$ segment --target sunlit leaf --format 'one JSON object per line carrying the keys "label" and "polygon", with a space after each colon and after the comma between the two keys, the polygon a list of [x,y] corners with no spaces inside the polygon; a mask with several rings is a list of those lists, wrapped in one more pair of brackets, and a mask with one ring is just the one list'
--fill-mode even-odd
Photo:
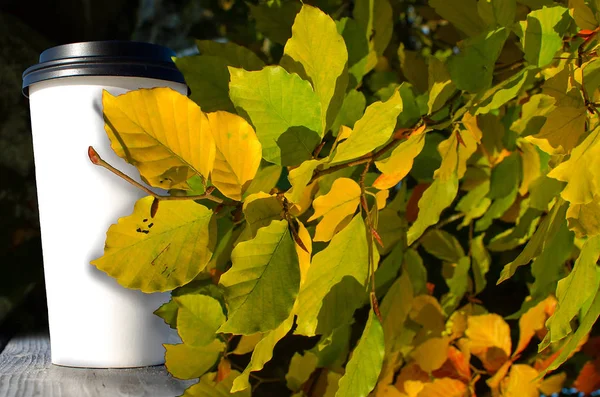
{"label": "sunlit leaf", "polygon": [[415,348],[412,353],[412,357],[424,371],[430,373],[440,368],[448,358],[448,349],[450,341],[449,337],[435,337],[427,340]]}
{"label": "sunlit leaf", "polygon": [[263,368],[265,364],[271,360],[275,346],[290,330],[293,324],[293,317],[290,317],[281,323],[278,327],[267,333],[263,337],[257,344],[252,355],[250,362],[244,370],[241,375],[234,379],[231,392],[238,392],[250,388],[249,376],[251,372],[259,371]]}
{"label": "sunlit leaf", "polygon": [[219,382],[217,382],[216,373],[209,373],[202,376],[199,382],[189,387],[185,392],[182,397],[227,397],[231,396],[238,397],[250,397],[250,391],[243,391],[231,394],[230,391],[234,379],[240,375],[239,371],[232,370],[228,376]]}
{"label": "sunlit leaf", "polygon": [[348,139],[338,145],[337,149],[331,160],[332,164],[350,160],[361,156],[373,150],[387,142],[391,136],[396,123],[396,119],[402,110],[402,99],[397,91],[387,102],[375,102],[367,108],[362,118],[355,123],[353,132]]}
{"label": "sunlit leaf", "polygon": [[318,132],[321,137],[327,127],[332,124],[341,105],[346,89],[348,78],[345,68],[348,58],[348,54],[343,37],[338,33],[334,20],[317,8],[304,4],[296,17],[292,29],[292,36],[287,42],[284,49],[284,56],[281,61],[281,65],[290,73],[295,73],[311,82],[320,101],[322,126]]}
{"label": "sunlit leaf", "polygon": [[263,333],[258,333],[250,335],[242,335],[238,344],[231,354],[242,355],[249,353],[253,351],[257,344],[263,337]]}
{"label": "sunlit leaf", "polygon": [[373,310],[371,310],[362,335],[346,367],[345,373],[339,382],[339,388],[335,397],[355,396],[358,397],[365,397],[374,389],[380,372],[382,367],[384,355],[384,338],[383,329]]}
{"label": "sunlit leaf", "polygon": [[502,396],[510,397],[514,396],[533,397],[538,397],[539,393],[538,388],[540,384],[540,380],[538,378],[538,371],[528,365],[520,364],[516,364],[511,366],[509,374],[501,383],[500,389],[501,387]]}
{"label": "sunlit leaf", "polygon": [[105,90],[103,94],[103,110],[106,123],[105,129],[111,141],[111,146],[115,153],[138,168],[142,177],[152,186],[168,189],[173,188],[186,188],[186,181],[195,174],[208,178],[213,166],[215,149],[210,129],[206,117],[197,105],[185,96],[169,88],[156,88],[132,91],[118,96],[113,96]]}
{"label": "sunlit leaf", "polygon": [[259,71],[249,72],[242,69],[230,68],[231,80],[229,86],[231,99],[239,112],[250,120],[256,129],[256,134],[263,148],[262,155],[267,161],[281,165],[296,165],[312,157],[312,152],[316,145],[320,142],[323,132],[319,99],[308,81],[302,80],[296,73],[289,73],[280,66],[269,66]]}
{"label": "sunlit leaf", "polygon": [[580,238],[587,236],[595,236],[600,234],[600,201],[593,201],[585,205],[577,204],[570,205],[566,215],[568,221],[569,229],[573,231]]}
{"label": "sunlit leaf", "polygon": [[586,108],[558,107],[548,115],[545,123],[541,128],[540,132],[525,138],[528,141],[533,143],[546,152],[550,154],[566,154],[576,147],[585,132],[586,112]]}
{"label": "sunlit leaf", "polygon": [[189,346],[202,346],[206,345],[214,340],[216,336],[216,332],[225,321],[225,317],[220,302],[209,296],[198,294],[189,294],[172,298],[178,307],[177,320],[177,330],[184,343]]}
{"label": "sunlit leaf", "polygon": [[154,218],[150,218],[150,208],[154,199],[149,196],[138,200],[131,215],[119,219],[118,223],[111,226],[108,231],[103,256],[91,262],[94,266],[115,278],[122,285],[128,288],[141,290],[146,293],[171,290],[189,282],[208,264],[214,248],[214,232],[209,226],[212,216],[212,211],[194,202],[184,201],[165,201],[160,203],[159,209]]}
{"label": "sunlit leaf", "polygon": [[359,205],[361,192],[360,186],[350,178],[340,178],[335,181],[330,191],[326,194],[315,199],[313,203],[314,213],[308,220],[309,222],[322,216],[323,218],[317,226],[314,241],[329,241],[339,230],[340,224],[347,218],[353,215]]}
{"label": "sunlit leaf", "polygon": [[468,321],[468,327],[466,331],[466,335],[469,339],[471,353],[478,357],[486,366],[490,366],[494,364],[494,359],[499,360],[500,365],[508,359],[511,353],[511,344],[510,329],[507,323],[498,314],[486,314],[476,316],[469,316]]}
{"label": "sunlit leaf", "polygon": [[275,329],[288,317],[297,295],[300,282],[300,274],[298,258],[286,221],[272,221],[270,225],[259,229],[255,238],[249,241],[240,243],[235,247],[232,253],[232,268],[221,277],[220,282],[225,289],[225,297],[228,307],[229,313],[227,322],[220,328],[218,332],[248,335]]}
{"label": "sunlit leaf", "polygon": [[429,84],[429,93],[428,106],[430,114],[441,108],[454,93],[456,89],[446,68],[443,62],[434,57],[430,59],[428,72],[429,76],[428,80]]}
{"label": "sunlit leaf", "polygon": [[533,78],[537,69],[532,66],[527,66],[517,73],[507,79],[502,81],[485,92],[482,97],[477,103],[477,109],[475,114],[486,114],[498,108],[517,97],[527,86]]}
{"label": "sunlit leaf", "polygon": [[175,344],[177,345],[165,344],[164,346],[166,350],[165,357],[165,365],[170,374],[179,379],[192,379],[200,377],[215,366],[219,357],[226,347],[224,343],[218,340],[214,340],[209,345],[195,347],[184,344]]}
{"label": "sunlit leaf", "polygon": [[556,53],[562,46],[562,36],[570,23],[570,19],[566,8],[559,6],[545,7],[543,9],[530,12],[527,16],[527,20],[519,22],[517,26],[516,32],[521,40],[521,44],[523,48],[525,60],[531,64],[540,67],[545,66],[552,62],[553,58]]}
{"label": "sunlit leaf", "polygon": [[524,313],[519,320],[519,339],[518,344],[514,353],[515,357],[526,348],[537,331],[545,328],[545,323],[548,317],[547,310],[547,305],[556,305],[556,299],[552,296],[550,296]]}
{"label": "sunlit leaf", "polygon": [[460,397],[464,396],[468,389],[466,384],[458,380],[449,378],[443,378],[439,379],[434,379],[434,381],[430,383],[426,383],[423,388],[418,395],[418,397]]}
{"label": "sunlit leaf", "polygon": [[484,290],[487,284],[486,275],[489,270],[491,259],[489,254],[485,248],[483,241],[484,234],[482,234],[469,241],[472,258],[472,268],[474,277],[475,289],[475,294],[477,294]]}
{"label": "sunlit leaf", "polygon": [[323,303],[323,299],[334,285],[340,282],[344,276],[354,277],[359,284],[364,284],[367,278],[368,272],[367,242],[364,223],[359,213],[342,231],[335,235],[327,247],[315,255],[298,298],[297,306],[299,309],[297,321],[298,325],[297,332],[304,335],[310,336],[314,335],[317,327],[318,315]]}
{"label": "sunlit leaf", "polygon": [[[424,146],[425,142],[425,133],[423,135],[424,127],[411,135],[407,140],[402,142],[391,152],[390,156],[375,162],[376,166],[384,175],[380,176],[374,183],[374,186],[380,189],[389,188],[395,185],[408,174],[413,166],[414,159],[420,153]],[[391,178],[396,183],[387,183],[383,177]]]}
{"label": "sunlit leaf", "polygon": [[555,107],[556,99],[551,96],[543,94],[537,94],[530,97],[528,101],[522,106],[521,117],[514,121],[511,126],[510,129],[522,136],[526,136],[538,133],[546,121],[546,116],[557,108]]}

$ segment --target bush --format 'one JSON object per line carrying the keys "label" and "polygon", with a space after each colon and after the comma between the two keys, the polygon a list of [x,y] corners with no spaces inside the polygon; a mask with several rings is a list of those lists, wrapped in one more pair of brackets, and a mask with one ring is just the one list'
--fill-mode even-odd
{"label": "bush", "polygon": [[[126,287],[149,292],[172,291],[172,300],[155,312],[181,335],[182,344],[166,345],[166,367],[176,378],[201,380],[185,396],[228,395],[230,390],[245,395],[346,396],[463,396],[471,393],[533,396],[557,392],[568,382],[587,393],[598,387],[598,337],[589,336],[600,312],[600,130],[597,110],[600,61],[597,57],[600,6],[594,1],[572,0],[568,7],[548,0],[464,0],[449,2],[435,0],[418,7],[401,2],[357,0],[353,7],[335,0],[321,0],[312,6],[293,2],[248,4],[253,24],[228,27],[229,36],[246,45],[198,41],[199,55],[175,60],[191,89],[190,99],[166,88],[135,91],[115,97],[105,92],[103,100],[106,129],[116,153],[137,167],[146,184],[170,190],[168,196],[151,195],[138,201],[132,214],[109,228],[104,256],[91,262]],[[90,148],[91,161],[112,170],[94,150]]]}

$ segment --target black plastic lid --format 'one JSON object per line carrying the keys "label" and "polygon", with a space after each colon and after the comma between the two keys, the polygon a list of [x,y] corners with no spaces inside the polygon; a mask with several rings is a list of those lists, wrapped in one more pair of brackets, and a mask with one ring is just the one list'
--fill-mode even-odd
{"label": "black plastic lid", "polygon": [[183,76],[172,61],[171,57],[176,56],[173,51],[165,47],[148,43],[124,41],[96,41],[67,44],[50,48],[44,51],[40,56],[39,63],[26,69],[23,75],[22,93],[28,97],[29,86],[35,83],[52,79],[76,76],[123,76],[153,78],[185,84]]}

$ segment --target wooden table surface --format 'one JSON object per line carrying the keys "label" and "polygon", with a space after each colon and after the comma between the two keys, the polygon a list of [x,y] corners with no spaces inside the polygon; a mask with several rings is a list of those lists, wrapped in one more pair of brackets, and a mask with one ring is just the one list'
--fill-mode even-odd
{"label": "wooden table surface", "polygon": [[63,367],[52,365],[50,361],[50,351],[49,338],[47,334],[18,335],[10,340],[0,355],[0,397],[119,397],[123,396],[148,397],[167,397],[180,396],[186,388],[196,381],[181,381],[170,376],[163,366],[129,369],[88,369]]}

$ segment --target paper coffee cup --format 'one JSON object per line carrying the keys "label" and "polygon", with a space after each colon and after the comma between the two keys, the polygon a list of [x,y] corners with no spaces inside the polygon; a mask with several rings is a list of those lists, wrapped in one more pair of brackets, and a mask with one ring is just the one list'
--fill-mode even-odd
{"label": "paper coffee cup", "polygon": [[40,57],[40,63],[29,68],[23,73],[23,94],[29,95],[46,290],[48,305],[52,363],[66,366],[104,368],[150,366],[164,363],[164,349],[162,345],[174,336],[172,330],[152,312],[169,299],[168,294],[148,294],[123,288],[113,279],[89,263],[102,255],[107,230],[119,217],[130,214],[136,200],[144,194],[105,170],[92,164],[88,157],[88,147],[93,146],[104,159],[140,182],[139,174],[136,169],[114,154],[104,128],[102,109],[102,91],[106,90],[115,96],[137,88],[170,87],[183,94],[188,93],[183,77],[170,59],[175,54],[167,48],[146,43],[107,41],[69,44],[45,50]]}

